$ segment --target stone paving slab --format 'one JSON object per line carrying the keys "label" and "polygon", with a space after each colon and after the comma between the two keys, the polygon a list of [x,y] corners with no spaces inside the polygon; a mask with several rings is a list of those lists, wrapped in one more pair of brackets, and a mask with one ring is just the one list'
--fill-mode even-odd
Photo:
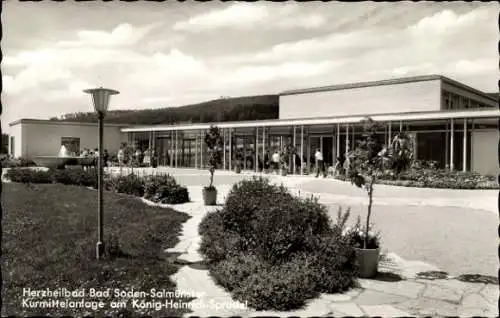
{"label": "stone paving slab", "polygon": [[440,316],[455,316],[459,315],[458,310],[459,306],[455,304],[452,304],[443,300],[439,300],[430,298],[421,297],[421,298],[409,300],[409,301],[392,305],[401,310],[406,311],[412,315],[423,316],[429,316],[433,317]]}
{"label": "stone paving slab", "polygon": [[348,303],[332,303],[329,307],[332,311],[336,311],[346,316],[357,317],[361,316],[365,316],[365,314],[357,304],[350,302]]}
{"label": "stone paving slab", "polygon": [[423,294],[423,297],[446,301],[447,302],[455,304],[459,304],[462,297],[462,293],[458,292],[452,288],[445,286],[434,284],[428,284]]}
{"label": "stone paving slab", "polygon": [[366,306],[361,306],[361,309],[369,316],[374,317],[378,316],[381,317],[401,317],[410,316],[410,314],[406,312],[393,307],[388,305],[364,305]]}
{"label": "stone paving slab", "polygon": [[401,303],[410,299],[400,295],[392,294],[375,290],[367,289],[357,297],[355,298],[354,302],[357,304],[362,306],[367,305],[373,305],[388,304]]}
{"label": "stone paving slab", "polygon": [[473,316],[471,315],[480,316],[490,316],[495,314],[495,310],[498,315],[498,308],[492,304],[486,301],[480,294],[475,294],[465,295],[461,302],[461,305],[458,310],[461,316]]}
{"label": "stone paving slab", "polygon": [[500,296],[500,292],[499,285],[488,284],[480,291],[480,295],[486,299],[489,303],[494,305],[498,305],[498,301]]}
{"label": "stone paving slab", "polygon": [[425,285],[417,282],[406,280],[395,282],[386,282],[374,280],[366,279],[359,279],[360,284],[363,288],[386,293],[394,295],[398,295],[403,297],[416,299],[422,292],[425,288]]}

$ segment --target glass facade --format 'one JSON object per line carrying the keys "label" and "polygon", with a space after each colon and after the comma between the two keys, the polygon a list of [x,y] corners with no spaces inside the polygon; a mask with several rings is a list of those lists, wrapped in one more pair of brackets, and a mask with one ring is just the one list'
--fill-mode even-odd
{"label": "glass facade", "polygon": [[[345,154],[346,149],[352,149],[361,136],[362,130],[361,125],[348,124],[348,130],[346,124],[338,125],[320,126],[277,127],[241,128],[226,128],[221,130],[225,145],[223,153],[223,163],[219,169],[234,170],[239,158],[242,170],[261,171],[265,166],[266,159],[270,160],[274,151],[282,151],[288,145],[295,146],[297,153],[294,170],[293,156],[289,163],[290,173],[300,173],[301,169],[306,172],[313,171],[315,163],[314,155],[317,148],[321,149],[326,167],[335,166],[338,154]],[[439,168],[449,168],[453,160],[453,168],[457,170],[463,170],[464,160],[468,171],[471,167],[471,142],[473,129],[484,129],[483,125],[474,125],[470,120],[467,125],[467,136],[464,140],[464,119],[454,119],[453,134],[451,134],[451,119],[430,121],[416,121],[405,123],[398,121],[385,123],[385,129],[377,134],[378,138],[385,144],[400,130],[408,132],[414,136],[415,142],[414,159],[437,161]],[[154,146],[158,157],[158,165],[181,168],[207,168],[208,150],[204,142],[205,130],[190,130],[188,131],[173,131],[134,133],[130,134],[132,144],[144,151],[150,145]],[[303,130],[303,139],[300,138]],[[466,149],[464,153],[464,141]]]}

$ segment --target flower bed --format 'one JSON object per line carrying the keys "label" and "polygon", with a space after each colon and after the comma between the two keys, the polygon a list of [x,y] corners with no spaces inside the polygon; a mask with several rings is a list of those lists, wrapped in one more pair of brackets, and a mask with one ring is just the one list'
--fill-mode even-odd
{"label": "flower bed", "polygon": [[269,309],[288,310],[299,308],[309,299],[321,292],[340,292],[354,286],[356,274],[355,253],[354,249],[339,227],[331,226],[325,207],[319,204],[315,198],[302,199],[291,195],[287,189],[270,184],[268,179],[254,177],[252,180],[244,180],[234,185],[222,210],[206,215],[200,225],[199,231],[202,238],[200,251],[208,262],[210,273],[216,282],[231,292],[237,300],[248,303],[250,307],[261,310]]}
{"label": "flower bed", "polygon": [[[392,174],[384,174],[379,180],[379,184],[409,187],[435,188],[452,189],[500,189],[495,177],[491,176],[483,176],[477,173],[473,172],[452,171],[440,169],[421,168],[423,169],[411,169],[397,176]],[[338,176],[335,178],[347,182],[347,178],[343,176]]]}

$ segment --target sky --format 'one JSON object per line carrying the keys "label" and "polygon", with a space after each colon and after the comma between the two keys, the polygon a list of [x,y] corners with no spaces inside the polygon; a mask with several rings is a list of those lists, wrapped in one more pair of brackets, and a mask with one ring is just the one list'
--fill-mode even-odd
{"label": "sky", "polygon": [[497,49],[499,5],[495,2],[397,2],[393,3],[361,2],[276,3],[260,1],[252,3],[238,2],[117,2],[24,2],[9,0],[3,2],[2,24],[3,30],[2,51],[3,104],[2,127],[8,131],[8,123],[23,118],[47,118],[73,112],[94,111],[90,98],[82,89],[104,86],[121,92],[111,99],[110,109],[141,109],[180,106],[226,96],[242,96],[262,94],[276,94],[284,90],[418,75],[441,74],[487,92],[498,92],[499,64]]}

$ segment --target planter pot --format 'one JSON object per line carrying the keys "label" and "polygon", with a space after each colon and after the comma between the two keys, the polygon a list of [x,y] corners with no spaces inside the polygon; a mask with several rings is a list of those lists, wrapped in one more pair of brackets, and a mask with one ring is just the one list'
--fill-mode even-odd
{"label": "planter pot", "polygon": [[236,166],[235,171],[235,172],[239,174],[240,172],[241,174],[241,167],[240,166]]}
{"label": "planter pot", "polygon": [[217,199],[217,192],[216,188],[209,189],[205,188],[202,190],[204,203],[206,205],[212,206],[210,205],[216,205]]}
{"label": "planter pot", "polygon": [[282,176],[286,176],[287,174],[287,170],[283,169],[282,168],[281,173]]}
{"label": "planter pot", "polygon": [[380,248],[374,249],[369,249],[355,248],[356,253],[356,257],[359,268],[359,278],[371,278],[377,275],[378,270],[379,256],[380,252]]}

